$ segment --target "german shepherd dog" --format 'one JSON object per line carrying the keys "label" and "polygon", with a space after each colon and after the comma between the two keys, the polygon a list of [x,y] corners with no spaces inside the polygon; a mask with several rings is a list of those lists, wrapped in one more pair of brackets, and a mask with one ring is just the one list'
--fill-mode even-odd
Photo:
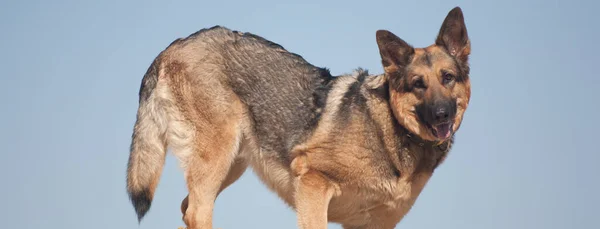
{"label": "german shepherd dog", "polygon": [[376,37],[384,74],[372,75],[360,68],[352,73],[333,77],[327,69],[313,66],[301,57],[259,36],[232,30],[219,26],[201,30],[183,39],[177,39],[156,57],[143,78],[139,93],[139,106],[133,132],[127,171],[127,191],[140,221],[149,209],[162,171],[167,149],[171,149],[183,169],[189,193],[182,203],[183,220],[189,229],[212,229],[212,214],[215,200],[220,192],[237,180],[249,165],[269,189],[275,193],[296,212],[299,229],[324,229],[329,222],[339,223],[345,228],[394,228],[411,208],[434,171],[447,155],[470,100],[469,65],[470,44],[461,8],[457,7],[450,11],[443,22],[435,43],[425,48],[415,48],[389,31],[377,30]]}

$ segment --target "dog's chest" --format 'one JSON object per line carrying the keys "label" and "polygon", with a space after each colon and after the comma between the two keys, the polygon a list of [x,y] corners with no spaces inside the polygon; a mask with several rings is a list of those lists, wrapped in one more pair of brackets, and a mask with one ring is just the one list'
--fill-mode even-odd
{"label": "dog's chest", "polygon": [[340,186],[341,195],[333,198],[330,204],[328,214],[331,220],[348,225],[357,225],[374,220],[399,221],[411,208],[431,176],[431,173],[414,174],[411,178],[400,178],[396,180],[390,180],[355,186]]}
{"label": "dog's chest", "polygon": [[[445,156],[446,151],[432,146],[425,147],[413,142],[406,142],[386,151],[381,148],[353,147],[346,147],[347,150],[333,150],[326,152],[313,151],[311,155],[311,167],[324,174],[339,186],[339,196],[334,196],[330,203],[328,217],[333,221],[348,225],[355,225],[373,220],[398,221],[410,210],[435,169]],[[330,149],[335,147],[324,147]]]}

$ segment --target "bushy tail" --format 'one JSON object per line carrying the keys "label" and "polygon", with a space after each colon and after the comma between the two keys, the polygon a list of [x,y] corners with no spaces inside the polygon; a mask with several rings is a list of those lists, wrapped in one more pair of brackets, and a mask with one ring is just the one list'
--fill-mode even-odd
{"label": "bushy tail", "polygon": [[165,160],[167,143],[166,142],[167,117],[165,113],[164,104],[164,99],[160,97],[160,93],[155,92],[158,82],[158,74],[159,62],[157,58],[148,69],[142,81],[139,93],[139,106],[137,114],[137,119],[133,131],[127,170],[127,191],[138,217],[139,223],[150,208],[154,193],[160,178]]}

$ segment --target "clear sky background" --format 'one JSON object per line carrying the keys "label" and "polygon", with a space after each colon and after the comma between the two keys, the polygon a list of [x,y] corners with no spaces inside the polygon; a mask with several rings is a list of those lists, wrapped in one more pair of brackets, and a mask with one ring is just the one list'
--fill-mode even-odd
{"label": "clear sky background", "polygon": [[[137,93],[143,74],[156,55],[175,39],[217,24],[233,29],[255,33],[280,44],[318,66],[329,67],[334,74],[345,73],[363,66],[374,73],[382,73],[375,37],[376,29],[388,29],[416,47],[432,44],[446,14],[455,6],[462,6],[472,44],[471,67],[472,101],[448,159],[438,169],[413,208],[397,228],[478,228],[495,229],[518,228],[599,228],[600,176],[600,131],[599,18],[594,13],[600,6],[598,1],[403,1],[296,1],[292,4],[281,1],[68,1],[2,0],[0,4],[0,165],[0,224],[2,228],[173,229],[183,225],[179,205],[187,193],[182,173],[173,156],[169,155],[151,210],[139,226],[125,190],[125,175],[129,144],[138,103]],[[214,228],[297,228],[295,214],[261,184],[249,169],[242,178],[217,199],[214,217]]]}

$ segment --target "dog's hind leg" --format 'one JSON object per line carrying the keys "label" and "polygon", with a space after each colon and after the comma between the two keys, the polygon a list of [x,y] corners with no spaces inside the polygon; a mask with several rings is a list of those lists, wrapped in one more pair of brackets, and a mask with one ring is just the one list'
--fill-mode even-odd
{"label": "dog's hind leg", "polygon": [[[243,175],[246,170],[248,166],[248,164],[246,160],[242,158],[239,157],[235,159],[234,163],[225,179],[222,183],[219,191],[217,195],[217,196],[225,189],[236,181]],[[181,210],[183,215],[183,219],[185,219],[185,214],[187,210],[189,202],[189,195],[183,199],[183,200],[181,204]]]}
{"label": "dog's hind leg", "polygon": [[[206,80],[199,85],[190,87],[185,82],[173,87],[173,94],[176,99],[178,107],[177,111],[173,111],[168,133],[173,152],[179,159],[184,172],[189,194],[187,207],[183,219],[188,229],[212,229],[212,218],[214,202],[222,187],[227,183],[226,179],[239,153],[244,131],[247,124],[245,116],[245,107],[242,103],[233,93],[213,82]],[[189,88],[202,88],[195,90],[189,90]]]}
{"label": "dog's hind leg", "polygon": [[[214,126],[206,131],[196,131],[193,146],[191,151],[192,155],[187,156],[185,162],[185,177],[189,192],[187,210],[185,208],[184,221],[189,229],[212,229],[212,216],[214,203],[217,196],[225,182],[239,148],[240,134],[239,121],[235,120],[231,120],[223,125]],[[211,123],[204,123],[210,126]]]}

